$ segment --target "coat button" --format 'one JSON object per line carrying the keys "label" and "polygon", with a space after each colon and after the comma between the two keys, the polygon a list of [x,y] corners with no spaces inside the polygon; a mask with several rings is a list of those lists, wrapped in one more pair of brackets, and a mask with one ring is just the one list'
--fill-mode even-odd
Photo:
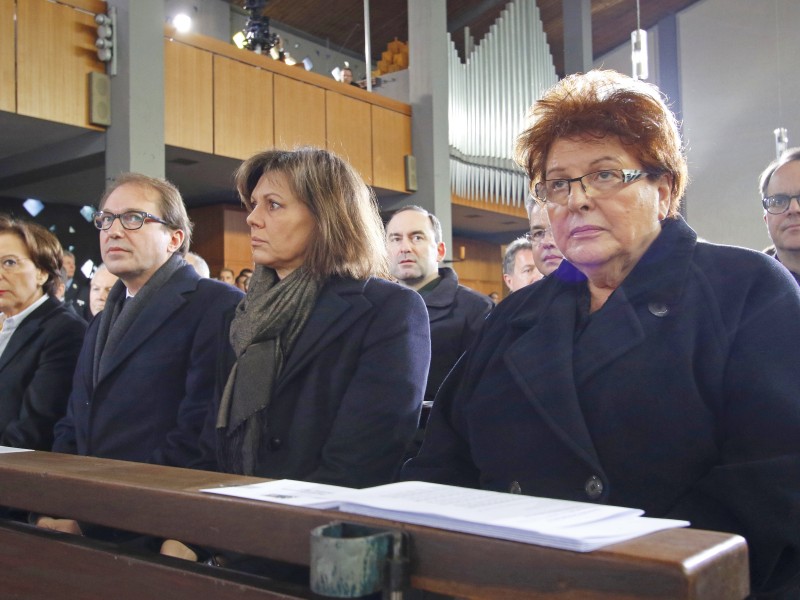
{"label": "coat button", "polygon": [[269,446],[270,450],[275,451],[276,451],[280,448],[282,444],[282,440],[276,437],[274,437],[269,440]]}
{"label": "coat button", "polygon": [[593,475],[587,479],[584,488],[586,493],[589,498],[593,500],[598,499],[602,495],[604,487],[601,479],[597,475]]}
{"label": "coat button", "polygon": [[648,304],[648,309],[650,313],[657,317],[662,317],[666,316],[669,312],[669,307],[663,303],[654,302]]}
{"label": "coat button", "polygon": [[509,487],[509,493],[514,494],[521,494],[522,490],[520,485],[518,481],[512,481]]}

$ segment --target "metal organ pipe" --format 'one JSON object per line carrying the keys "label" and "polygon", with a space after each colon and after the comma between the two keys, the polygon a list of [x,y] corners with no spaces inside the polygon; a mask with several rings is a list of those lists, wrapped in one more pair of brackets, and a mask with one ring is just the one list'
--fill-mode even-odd
{"label": "metal organ pipe", "polygon": [[482,40],[462,64],[451,39],[448,69],[449,85],[449,129],[451,189],[456,196],[523,207],[528,191],[527,177],[513,162],[513,151],[517,135],[522,131],[528,109],[544,90],[556,82],[557,78],[535,0],[513,0],[507,6]]}

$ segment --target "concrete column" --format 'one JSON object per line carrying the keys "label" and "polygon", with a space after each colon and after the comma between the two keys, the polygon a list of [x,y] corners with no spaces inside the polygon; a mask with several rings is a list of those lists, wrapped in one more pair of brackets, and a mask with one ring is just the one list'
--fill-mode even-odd
{"label": "concrete column", "polygon": [[165,15],[164,0],[108,0],[109,7],[115,7],[117,11],[117,74],[111,78],[111,115],[112,123],[107,132],[106,143],[106,179],[111,179],[121,172],[133,171],[156,177],[165,177],[164,117],[164,33]]}
{"label": "concrete column", "polygon": [[406,198],[404,203],[418,205],[434,213],[441,221],[448,259],[452,258],[452,228],[449,159],[448,120],[448,64],[446,0],[408,0],[409,28],[409,95],[413,113],[412,126],[412,147],[416,162],[418,191]]}
{"label": "concrete column", "polygon": [[593,61],[591,19],[591,0],[562,0],[564,31],[564,69],[566,75],[581,72],[586,72],[592,68]]}

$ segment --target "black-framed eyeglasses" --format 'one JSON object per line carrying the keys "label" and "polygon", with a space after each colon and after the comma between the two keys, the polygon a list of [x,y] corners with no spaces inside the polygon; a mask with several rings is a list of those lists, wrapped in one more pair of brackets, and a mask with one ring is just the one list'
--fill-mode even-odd
{"label": "black-framed eyeglasses", "polygon": [[538,229],[529,231],[525,234],[525,238],[533,244],[540,245],[544,242],[545,238],[549,235],[552,237],[552,228],[546,228],[544,229]]}
{"label": "black-framed eyeglasses", "polygon": [[573,178],[564,178],[544,180],[534,185],[534,195],[540,202],[549,202],[563,206],[567,204],[571,191],[571,183],[576,182],[580,183],[585,194],[595,198],[601,198],[609,196],[625,185],[632,183],[651,173],[634,169],[605,169]]}
{"label": "black-framed eyeglasses", "polygon": [[788,210],[792,200],[797,200],[800,207],[800,195],[796,195],[792,196],[784,194],[775,194],[775,195],[764,197],[762,200],[762,205],[767,212],[771,214],[782,214]]}
{"label": "black-framed eyeglasses", "polygon": [[115,219],[119,219],[123,228],[129,230],[135,230],[139,229],[147,222],[154,222],[167,225],[167,222],[160,218],[144,211],[127,211],[123,213],[117,214],[106,211],[98,211],[93,214],[93,223],[98,230],[106,230],[111,227]]}

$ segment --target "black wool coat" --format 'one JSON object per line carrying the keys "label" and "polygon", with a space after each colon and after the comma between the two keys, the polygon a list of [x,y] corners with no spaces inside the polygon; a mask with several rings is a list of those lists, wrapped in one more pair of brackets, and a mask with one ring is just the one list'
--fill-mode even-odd
{"label": "black wool coat", "polygon": [[86,329],[86,323],[76,315],[65,308],[55,299],[49,298],[19,324],[0,358],[0,445],[40,450],[50,450],[53,442],[53,426],[65,414],[74,371]]}
{"label": "black wool coat", "polygon": [[661,233],[629,275],[578,335],[575,328],[579,302],[586,293],[586,278],[566,261],[553,275],[513,294],[491,313],[480,336],[445,382],[435,402],[426,438],[418,457],[405,464],[402,478],[641,508],[648,516],[687,519],[694,527],[742,534],[749,544],[754,589],[776,588],[800,575],[800,372],[794,352],[800,338],[800,290],[788,272],[772,259],[754,251],[697,242],[695,234],[682,219],[665,221]]}

